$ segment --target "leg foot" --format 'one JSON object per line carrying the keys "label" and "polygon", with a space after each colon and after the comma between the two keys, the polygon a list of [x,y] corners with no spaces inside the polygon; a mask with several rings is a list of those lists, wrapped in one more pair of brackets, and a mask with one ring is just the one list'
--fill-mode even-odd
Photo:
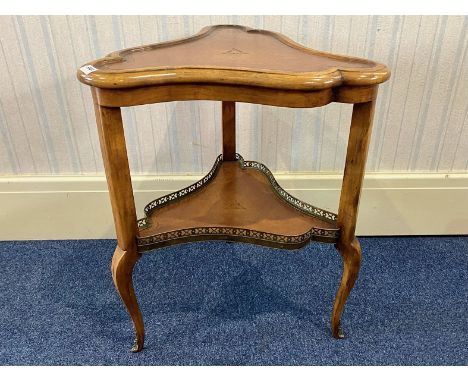
{"label": "leg foot", "polygon": [[117,246],[112,261],[111,269],[114,283],[117,290],[129,313],[133,322],[136,336],[132,349],[132,352],[137,352],[142,350],[144,342],[144,326],[141,312],[139,308],[133,286],[132,275],[134,266],[138,260],[140,256],[136,250],[136,246],[126,251],[124,251]]}
{"label": "leg foot", "polygon": [[359,242],[355,237],[352,242],[348,243],[340,242],[336,244],[336,247],[343,259],[343,271],[340,285],[335,299],[331,319],[331,329],[333,337],[339,339],[344,338],[344,334],[340,324],[342,312],[343,312],[345,303],[351,291],[358,276],[361,260],[361,250]]}
{"label": "leg foot", "polygon": [[139,339],[137,336],[134,340],[133,347],[132,345],[131,351],[135,353],[140,351],[143,349],[144,343],[144,339],[142,338]]}
{"label": "leg foot", "polygon": [[342,328],[340,324],[338,324],[338,332],[336,338],[339,339],[344,339],[345,337],[345,335]]}

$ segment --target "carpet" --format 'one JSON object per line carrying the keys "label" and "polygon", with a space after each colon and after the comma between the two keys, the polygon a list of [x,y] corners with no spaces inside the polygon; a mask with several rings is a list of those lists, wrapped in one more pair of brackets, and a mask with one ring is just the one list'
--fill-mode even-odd
{"label": "carpet", "polygon": [[266,248],[243,243],[203,242],[179,245],[144,254],[134,270],[134,284],[145,321],[146,335],[145,350],[136,354],[129,352],[134,337],[132,324],[114,288],[110,272],[110,261],[116,244],[114,240],[40,241],[0,242],[0,365],[468,365],[468,236],[455,237],[377,237],[361,239],[363,258],[361,272],[343,313],[342,322],[346,336],[345,340],[335,340],[330,336],[329,317],[341,273],[341,259],[332,245],[312,243],[299,250],[290,251]]}

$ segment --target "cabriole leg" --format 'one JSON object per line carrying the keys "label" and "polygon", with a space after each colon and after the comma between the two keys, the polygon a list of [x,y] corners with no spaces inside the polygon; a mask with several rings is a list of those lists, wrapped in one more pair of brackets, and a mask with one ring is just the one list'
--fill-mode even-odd
{"label": "cabriole leg", "polygon": [[343,259],[343,271],[341,281],[335,300],[331,317],[331,331],[334,338],[345,338],[341,326],[341,318],[345,304],[358,276],[361,262],[361,248],[359,242],[355,236],[355,230],[361,189],[363,180],[371,130],[375,102],[376,90],[373,101],[355,104],[353,108],[353,112],[349,136],[345,167],[338,214],[338,226],[340,230],[340,237],[336,247]]}
{"label": "cabriole leg", "polygon": [[337,243],[335,247],[336,247],[343,259],[343,271],[341,281],[335,300],[332,313],[331,326],[332,334],[334,338],[344,338],[344,334],[340,322],[345,303],[354,285],[359,273],[361,260],[361,249],[358,240],[355,238],[352,243],[348,244],[341,243]]}
{"label": "cabriole leg", "polygon": [[137,352],[143,349],[144,342],[144,327],[142,315],[140,310],[138,304],[134,290],[132,277],[134,266],[140,257],[135,248],[124,251],[117,246],[113,256],[111,268],[114,284],[132,319],[136,335],[132,349],[132,352]]}
{"label": "cabriole leg", "polygon": [[97,124],[101,148],[111,202],[118,245],[113,256],[111,268],[114,284],[128,311],[133,321],[136,333],[136,339],[131,351],[137,352],[143,348],[144,340],[144,329],[142,317],[133,287],[132,276],[134,267],[140,256],[137,250],[136,240],[138,231],[135,207],[123,127],[120,108],[112,107],[106,107],[99,105],[96,90],[92,89]]}

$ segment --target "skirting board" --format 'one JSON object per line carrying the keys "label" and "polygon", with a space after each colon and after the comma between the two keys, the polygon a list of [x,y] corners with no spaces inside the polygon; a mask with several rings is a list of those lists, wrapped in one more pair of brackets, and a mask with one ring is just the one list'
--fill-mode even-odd
{"label": "skirting board", "polygon": [[[105,178],[101,176],[19,176],[15,177],[0,177],[0,240],[94,239],[115,238],[113,222]],[[360,206],[357,230],[358,235],[372,236],[379,235],[451,235],[468,234],[468,174],[373,173],[366,175]],[[276,174],[277,180],[291,194],[316,206],[337,212],[341,183],[341,174],[321,174],[312,175],[290,174]],[[133,185],[138,217],[142,217],[144,206],[155,198],[184,187],[198,180],[201,176],[133,176]]]}

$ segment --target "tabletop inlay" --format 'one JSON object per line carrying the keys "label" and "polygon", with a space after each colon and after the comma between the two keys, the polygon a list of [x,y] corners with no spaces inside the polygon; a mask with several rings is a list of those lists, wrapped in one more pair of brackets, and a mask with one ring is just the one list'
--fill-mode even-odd
{"label": "tabletop inlay", "polygon": [[[83,82],[99,87],[109,88],[118,87],[145,86],[160,83],[183,82],[209,82],[242,84],[261,73],[266,75],[257,85],[268,87],[318,89],[337,86],[348,83],[367,85],[382,82],[390,75],[385,65],[363,59],[336,55],[310,49],[296,43],[285,36],[274,32],[252,29],[235,25],[219,25],[204,29],[194,36],[179,40],[122,50],[90,63],[97,71],[87,74],[79,73],[78,77]],[[269,82],[268,74],[284,75],[281,79],[282,85]],[[224,71],[222,76],[218,76],[214,79],[206,74],[211,69]]]}

